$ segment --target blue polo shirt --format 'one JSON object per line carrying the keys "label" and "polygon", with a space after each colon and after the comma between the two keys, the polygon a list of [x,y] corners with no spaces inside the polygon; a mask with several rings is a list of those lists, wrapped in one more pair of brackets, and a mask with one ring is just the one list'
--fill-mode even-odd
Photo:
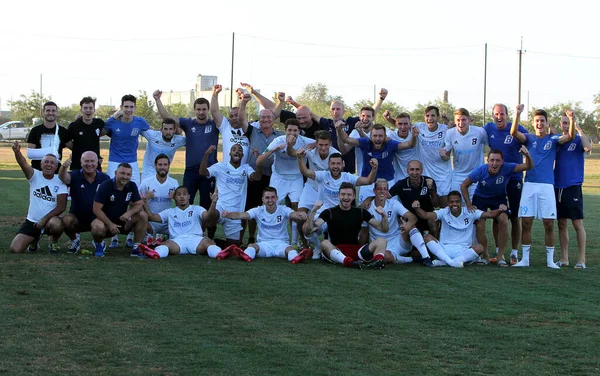
{"label": "blue polo shirt", "polygon": [[122,190],[117,190],[115,179],[110,179],[100,184],[93,201],[103,204],[102,210],[112,222],[118,222],[120,217],[128,210],[129,204],[141,200],[138,188],[135,183],[130,181]]}
{"label": "blue polo shirt", "polygon": [[[218,141],[219,130],[213,120],[209,119],[207,123],[203,124],[198,123],[196,118],[179,118],[179,122],[181,129],[185,132],[186,140],[186,169],[197,169],[201,162],[208,147],[212,145],[217,145]],[[217,163],[217,149],[209,157],[207,167]]]}
{"label": "blue polo shirt", "polygon": [[96,193],[100,184],[105,181],[111,180],[107,174],[96,171],[96,175],[95,180],[91,183],[86,179],[82,170],[78,170],[69,172],[71,178],[70,187],[71,202],[70,213],[72,213],[79,217],[87,217],[91,218],[93,214],[93,204]]}
{"label": "blue polo shirt", "polygon": [[535,135],[531,134],[526,134],[526,141],[524,144],[528,149],[534,164],[534,168],[526,172],[525,182],[530,182],[550,184],[554,185],[554,165],[556,157],[559,135],[549,135],[539,138]]}
{"label": "blue polo shirt", "polygon": [[400,142],[393,140],[387,140],[383,145],[382,149],[378,150],[375,149],[373,144],[369,138],[359,138],[359,147],[363,155],[363,166],[361,176],[365,177],[368,176],[371,171],[371,167],[369,163],[369,159],[376,158],[379,163],[376,178],[382,178],[389,181],[394,179],[394,174],[393,161]]}
{"label": "blue polo shirt", "polygon": [[474,193],[474,195],[484,198],[491,198],[506,197],[506,188],[517,164],[513,163],[505,162],[501,167],[497,175],[491,175],[489,172],[489,164],[484,164],[476,168],[468,176],[473,183],[478,183]]}
{"label": "blue polo shirt", "polygon": [[128,163],[137,163],[137,150],[139,143],[139,137],[141,132],[149,129],[149,125],[144,118],[134,116],[131,122],[127,123],[117,120],[112,117],[108,119],[104,127],[107,133],[111,138],[109,149],[109,162]]}
{"label": "blue polo shirt", "polygon": [[[523,157],[519,152],[521,145],[517,139],[510,135],[510,129],[513,123],[507,123],[507,126],[501,130],[498,129],[495,123],[491,122],[486,124],[483,128],[487,132],[490,149],[497,149],[502,152],[504,161],[507,162],[519,164],[523,163]],[[517,180],[522,181],[523,177],[523,172],[519,172],[517,173],[513,173],[510,180]],[[518,131],[524,134],[528,134],[528,131],[522,126],[518,124]]]}
{"label": "blue polo shirt", "polygon": [[[348,153],[342,156],[344,163],[344,172],[355,173],[356,168],[355,153],[354,147]],[[332,146],[337,149],[337,135],[333,119],[321,118],[320,120],[320,124],[324,129],[328,129],[331,134]],[[346,124],[343,131],[349,134],[355,129],[355,124],[359,121],[359,117],[349,117],[345,120]]]}
{"label": "blue polo shirt", "polygon": [[577,135],[572,141],[559,146],[557,150],[556,162],[554,172],[555,188],[565,188],[577,185],[582,185],[584,180],[584,155],[585,151],[579,135]]}

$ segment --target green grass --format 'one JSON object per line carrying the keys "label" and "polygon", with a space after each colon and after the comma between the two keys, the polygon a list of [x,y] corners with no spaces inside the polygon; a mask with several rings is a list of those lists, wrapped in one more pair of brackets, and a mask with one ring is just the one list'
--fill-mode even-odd
{"label": "green grass", "polygon": [[[588,270],[547,270],[541,223],[535,222],[532,267],[525,269],[472,266],[460,270],[447,268],[427,269],[417,265],[390,266],[381,271],[359,271],[310,260],[306,264],[292,265],[282,260],[256,260],[250,264],[233,259],[217,262],[201,256],[177,256],[158,261],[130,259],[125,249],[113,250],[103,259],[62,253],[55,257],[46,253],[14,255],[8,253],[8,245],[26,214],[28,187],[20,171],[0,171],[0,193],[4,198],[0,215],[0,315],[2,322],[0,349],[0,375],[277,375],[524,374],[598,374],[597,335],[600,324],[598,269],[600,190],[600,173],[592,170],[586,183],[585,196],[588,243]],[[575,236],[571,230],[571,263],[576,262]]]}

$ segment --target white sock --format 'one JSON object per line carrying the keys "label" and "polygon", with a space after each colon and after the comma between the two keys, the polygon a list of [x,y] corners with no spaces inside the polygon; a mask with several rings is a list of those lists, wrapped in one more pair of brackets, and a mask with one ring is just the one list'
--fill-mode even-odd
{"label": "white sock", "polygon": [[342,252],[337,249],[333,249],[330,253],[330,255],[329,257],[331,260],[340,264],[343,264],[346,257]]}
{"label": "white sock", "polygon": [[298,242],[298,236],[299,236],[297,224],[296,222],[292,222],[291,229],[292,227],[292,240],[291,244],[295,246]]}
{"label": "white sock", "polygon": [[415,228],[413,228],[409,233],[411,243],[416,247],[420,254],[422,258],[428,258],[429,256],[422,234]]}
{"label": "white sock", "polygon": [[113,241],[117,241],[118,243],[118,235],[114,235],[111,239],[111,243]]}
{"label": "white sock", "polygon": [[219,252],[221,252],[221,248],[215,245],[209,245],[207,249],[207,253],[210,258],[216,258]]}
{"label": "white sock", "polygon": [[398,256],[397,255],[394,263],[397,264],[402,264],[411,263],[414,261],[412,257]]}
{"label": "white sock", "polygon": [[75,236],[77,240],[80,240],[80,233],[76,233]]}
{"label": "white sock", "polygon": [[427,248],[438,258],[445,262],[449,265],[453,265],[455,264],[452,259],[448,256],[441,245],[435,241],[432,240],[427,243]]}
{"label": "white sock", "polygon": [[290,261],[297,256],[298,256],[298,251],[296,250],[291,250],[290,252],[289,250],[287,257],[288,261]]}
{"label": "white sock", "polygon": [[495,248],[496,254],[497,255],[499,251],[499,247],[497,247]]}
{"label": "white sock", "polygon": [[458,257],[453,260],[456,262],[460,262],[467,263],[474,260],[478,258],[479,256],[471,247],[467,250],[462,252]]}
{"label": "white sock", "polygon": [[245,253],[251,257],[251,259],[255,259],[256,255],[256,249],[252,247],[249,247],[245,249],[244,252]]}
{"label": "white sock", "polygon": [[319,238],[316,231],[315,231],[307,237],[308,242],[314,246],[314,250],[318,252],[321,252],[321,247]]}
{"label": "white sock", "polygon": [[135,237],[134,236],[133,232],[130,232],[127,236],[127,240],[131,240]]}
{"label": "white sock", "polygon": [[530,249],[531,245],[527,245],[523,244],[522,247],[522,257],[521,261],[526,261],[524,262],[529,263]]}
{"label": "white sock", "polygon": [[165,258],[169,255],[169,251],[168,247],[164,245],[160,245],[155,248],[155,251],[159,254],[160,258]]}
{"label": "white sock", "polygon": [[512,249],[511,254],[512,257],[514,255],[516,258],[518,255],[518,250],[514,249]]}
{"label": "white sock", "polygon": [[547,265],[555,265],[554,260],[553,261],[555,247],[552,247],[546,246],[547,258]]}

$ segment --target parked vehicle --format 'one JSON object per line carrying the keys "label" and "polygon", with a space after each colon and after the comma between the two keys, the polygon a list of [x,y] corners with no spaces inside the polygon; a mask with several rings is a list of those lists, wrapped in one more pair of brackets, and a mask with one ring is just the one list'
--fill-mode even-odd
{"label": "parked vehicle", "polygon": [[30,131],[33,128],[25,126],[24,122],[20,121],[10,121],[0,125],[0,140],[26,140]]}

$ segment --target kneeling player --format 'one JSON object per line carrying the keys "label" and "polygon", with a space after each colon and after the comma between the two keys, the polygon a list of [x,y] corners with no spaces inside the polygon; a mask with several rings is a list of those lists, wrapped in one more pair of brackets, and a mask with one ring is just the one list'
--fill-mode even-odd
{"label": "kneeling player", "polygon": [[361,269],[364,262],[368,262],[367,266],[379,268],[381,263],[377,260],[383,260],[387,244],[386,239],[380,238],[363,246],[359,244],[358,237],[363,221],[383,232],[388,232],[388,220],[382,207],[377,207],[376,212],[382,215],[382,220],[378,221],[365,209],[353,207],[352,205],[355,198],[355,187],[350,183],[341,183],[339,190],[339,206],[323,210],[315,222],[314,217],[319,208],[323,205],[321,201],[316,202],[307,219],[307,232],[313,232],[327,222],[330,240],[322,240],[321,247],[324,257],[332,262],[342,264],[347,267],[357,267]]}
{"label": "kneeling player", "polygon": [[453,267],[462,267],[464,263],[474,261],[479,255],[483,253],[483,246],[479,244],[472,245],[472,237],[474,222],[480,219],[495,218],[500,214],[507,211],[506,205],[500,205],[498,209],[490,211],[484,212],[477,210],[471,213],[466,207],[462,207],[462,197],[458,191],[452,191],[447,195],[448,201],[448,206],[433,212],[426,212],[421,209],[419,201],[413,201],[413,207],[420,218],[428,220],[436,220],[441,222],[440,242],[439,242],[430,234],[426,235],[425,239],[427,247],[438,259],[433,261],[433,266],[442,266],[447,265]]}
{"label": "kneeling player", "polygon": [[295,211],[285,206],[277,205],[278,199],[276,188],[268,187],[263,190],[262,198],[263,206],[251,209],[246,212],[231,212],[223,211],[222,215],[226,218],[248,220],[252,219],[256,221],[258,228],[258,243],[249,244],[244,251],[235,245],[230,246],[221,252],[221,254],[216,258],[220,259],[228,257],[232,251],[235,256],[245,261],[250,262],[256,257],[268,258],[269,257],[286,258],[293,264],[298,263],[311,256],[310,248],[306,248],[299,252],[289,242],[289,234],[287,230],[287,224],[289,219],[296,222],[304,222],[307,218],[306,213],[299,211]]}
{"label": "kneeling player", "polygon": [[203,236],[202,226],[203,222],[209,226],[215,225],[219,218],[219,213],[216,208],[216,203],[218,200],[218,189],[211,196],[211,204],[207,212],[202,206],[190,205],[190,196],[186,186],[179,186],[174,192],[173,197],[176,203],[176,207],[166,209],[157,214],[153,213],[144,199],[144,209],[147,214],[150,221],[167,224],[169,232],[170,239],[159,245],[153,250],[145,245],[139,245],[143,251],[145,256],[156,259],[179,254],[200,254],[215,258],[222,250],[209,238]]}

